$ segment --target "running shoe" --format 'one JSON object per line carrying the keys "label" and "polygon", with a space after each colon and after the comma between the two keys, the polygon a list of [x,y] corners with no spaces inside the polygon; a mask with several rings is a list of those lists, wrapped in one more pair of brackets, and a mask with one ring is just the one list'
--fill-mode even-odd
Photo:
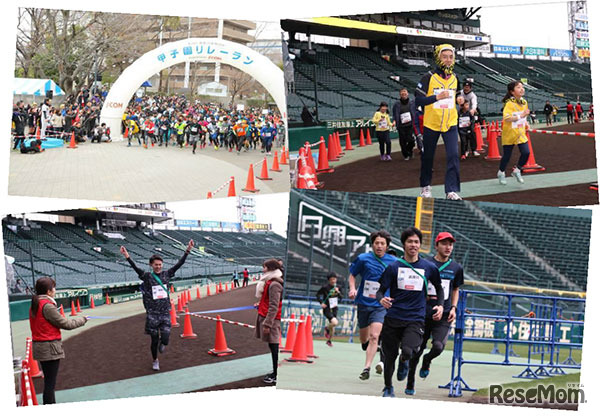
{"label": "running shoe", "polygon": [[163,354],[166,349],[166,345],[165,345],[161,343],[159,343],[158,349],[159,353]]}
{"label": "running shoe", "polygon": [[422,365],[419,371],[419,376],[424,379],[429,375],[430,371],[430,366],[431,362],[426,359],[426,356],[423,357]]}
{"label": "running shoe", "polygon": [[263,382],[267,384],[276,384],[276,376],[272,373],[267,375],[263,378]]}
{"label": "running shoe", "polygon": [[159,364],[159,360],[157,359],[153,361],[152,368],[155,371],[159,371],[160,369]]}
{"label": "running shoe", "polygon": [[386,155],[386,160],[388,161],[392,161],[392,159],[391,155]]}
{"label": "running shoe", "polygon": [[422,192],[421,190],[420,196],[426,198],[431,198],[432,196],[431,190],[431,186],[424,186],[426,187],[422,187]]}
{"label": "running shoe", "polygon": [[408,157],[404,157],[405,162],[406,161],[409,161],[411,158],[407,156]]}
{"label": "running shoe", "polygon": [[406,361],[400,361],[399,366],[397,372],[397,378],[399,381],[403,381],[407,377],[409,370],[409,362],[408,360]]}
{"label": "running shoe", "polygon": [[331,347],[333,346],[331,340],[327,340],[326,343],[327,346]]}
{"label": "running shoe", "polygon": [[450,192],[446,194],[446,199],[451,200],[462,200],[462,198],[455,192]]}
{"label": "running shoe", "polygon": [[376,367],[375,367],[377,375],[378,374],[382,374],[383,372],[384,366],[383,362],[379,361],[381,362],[377,363]]}
{"label": "running shoe", "polygon": [[408,395],[415,395],[415,391],[416,392],[414,388],[411,389],[407,387],[405,390],[405,394]]}
{"label": "running shoe", "polygon": [[368,340],[367,342],[361,343],[362,350],[365,351],[367,350],[369,344]]}
{"label": "running shoe", "polygon": [[394,398],[395,396],[393,387],[385,387],[383,390],[383,397],[390,397]]}
{"label": "running shoe", "polygon": [[473,151],[473,156],[477,157],[480,156],[480,153],[476,151]]}
{"label": "running shoe", "polygon": [[386,161],[386,159],[385,155],[380,155],[380,161]]}
{"label": "running shoe", "polygon": [[521,174],[521,170],[515,167],[512,172],[511,174],[519,183],[523,184],[524,182],[524,181]]}
{"label": "running shoe", "polygon": [[359,379],[364,380],[365,380],[369,379],[370,375],[370,368],[364,368],[360,375],[359,374]]}
{"label": "running shoe", "polygon": [[497,174],[498,179],[500,184],[502,185],[506,185],[507,184],[506,177],[504,172],[499,170]]}
{"label": "running shoe", "polygon": [[326,327],[324,331],[324,334],[326,338],[327,339],[329,340],[331,336],[330,333],[329,329]]}

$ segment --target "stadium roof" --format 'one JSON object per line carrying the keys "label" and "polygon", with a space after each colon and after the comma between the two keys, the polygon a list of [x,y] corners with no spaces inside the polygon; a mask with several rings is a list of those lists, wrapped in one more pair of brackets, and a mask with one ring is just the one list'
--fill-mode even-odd
{"label": "stadium roof", "polygon": [[490,37],[483,34],[472,34],[448,32],[435,30],[421,29],[405,26],[397,26],[388,24],[374,23],[335,17],[319,17],[315,18],[288,20],[281,20],[281,26],[284,31],[355,39],[399,41],[403,43],[436,44],[443,42],[451,43],[456,47],[472,48],[490,43]]}
{"label": "stadium roof", "polygon": [[126,216],[127,220],[148,222],[152,220],[155,223],[166,221],[172,219],[173,213],[170,211],[142,209],[120,206],[116,206],[114,207],[106,207],[86,208],[55,211],[46,212],[46,214],[52,214],[60,216],[71,216],[77,218],[98,219],[107,218],[111,214],[120,214]]}

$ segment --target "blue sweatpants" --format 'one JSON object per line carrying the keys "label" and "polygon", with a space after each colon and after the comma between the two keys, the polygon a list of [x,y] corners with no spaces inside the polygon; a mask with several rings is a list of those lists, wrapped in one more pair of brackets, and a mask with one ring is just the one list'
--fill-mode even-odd
{"label": "blue sweatpants", "polygon": [[433,163],[438,140],[441,133],[445,145],[446,159],[445,192],[460,192],[459,153],[458,145],[459,141],[458,130],[456,126],[452,126],[447,132],[442,133],[425,127],[423,134],[423,141],[424,149],[421,155],[421,163],[420,186],[423,187],[430,185],[432,180]]}
{"label": "blue sweatpants", "polygon": [[[517,167],[520,171],[526,163],[529,157],[530,153],[529,143],[525,142],[517,145],[521,154],[517,163]],[[510,160],[514,146],[515,145],[503,145],[503,154],[500,163],[499,170],[504,172]]]}

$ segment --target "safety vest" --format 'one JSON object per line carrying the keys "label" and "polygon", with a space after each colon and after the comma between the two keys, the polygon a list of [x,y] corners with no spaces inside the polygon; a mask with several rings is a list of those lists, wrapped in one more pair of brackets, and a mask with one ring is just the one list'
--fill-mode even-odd
{"label": "safety vest", "polygon": [[42,310],[46,304],[51,304],[55,307],[57,306],[50,300],[42,298],[39,301],[37,312],[35,316],[32,315],[32,311],[30,311],[30,317],[29,317],[32,336],[32,341],[42,341],[61,340],[61,334],[60,329],[48,322],[43,315]]}
{"label": "safety vest", "polygon": [[[258,310],[258,314],[263,317],[267,317],[269,306],[269,287],[274,280],[270,280],[265,283],[261,299],[259,303]],[[275,318],[276,320],[280,320],[281,318],[282,305],[282,301],[280,300],[279,306],[277,314]]]}
{"label": "safety vest", "polygon": [[433,73],[430,78],[427,94],[427,96],[436,95],[443,90],[453,90],[453,98],[449,104],[445,106],[442,101],[439,100],[429,105],[425,106],[423,120],[424,126],[432,130],[440,132],[447,132],[453,126],[457,125],[458,116],[455,101],[456,93],[458,84],[456,76],[453,74],[447,79],[445,79],[437,73]]}

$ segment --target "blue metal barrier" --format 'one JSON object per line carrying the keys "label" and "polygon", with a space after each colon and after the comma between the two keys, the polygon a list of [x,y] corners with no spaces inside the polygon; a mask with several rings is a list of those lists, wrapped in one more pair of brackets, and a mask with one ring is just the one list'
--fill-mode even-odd
{"label": "blue metal barrier", "polygon": [[[467,364],[484,365],[523,366],[527,368],[518,377],[536,378],[564,373],[564,369],[580,369],[581,365],[576,363],[570,354],[570,359],[559,364],[558,355],[561,347],[572,349],[580,349],[582,345],[582,338],[583,320],[567,320],[562,317],[563,310],[557,303],[582,303],[583,312],[585,299],[493,292],[466,290],[460,290],[454,334],[454,341],[451,371],[451,377],[449,383],[438,388],[449,389],[449,397],[461,397],[463,391],[475,391],[476,389],[469,386],[462,376],[462,366]],[[463,345],[465,341],[492,342],[505,345],[503,361],[483,361],[465,360],[463,356]],[[501,297],[505,297],[507,310],[503,312],[494,311],[486,312],[481,310],[474,312],[467,309],[467,300],[470,295]],[[479,336],[473,330],[471,336],[464,335],[472,326],[466,324],[468,319],[491,319],[497,322],[504,322],[506,326],[505,336],[501,338],[495,330],[491,337]],[[581,330],[581,334],[576,335],[579,341],[562,341],[561,336],[557,334],[558,326],[564,323],[570,324],[572,329],[576,327]],[[514,314],[513,303],[517,298],[525,301],[532,300],[533,313],[525,316],[518,316]],[[511,362],[510,358],[513,345],[527,344],[529,348],[527,361]],[[512,339],[515,322],[524,322],[529,324],[529,334],[526,340]],[[533,354],[540,354],[540,363],[532,363]],[[572,312],[581,317],[584,313],[578,312]],[[536,370],[531,369],[531,365],[538,366]]]}

